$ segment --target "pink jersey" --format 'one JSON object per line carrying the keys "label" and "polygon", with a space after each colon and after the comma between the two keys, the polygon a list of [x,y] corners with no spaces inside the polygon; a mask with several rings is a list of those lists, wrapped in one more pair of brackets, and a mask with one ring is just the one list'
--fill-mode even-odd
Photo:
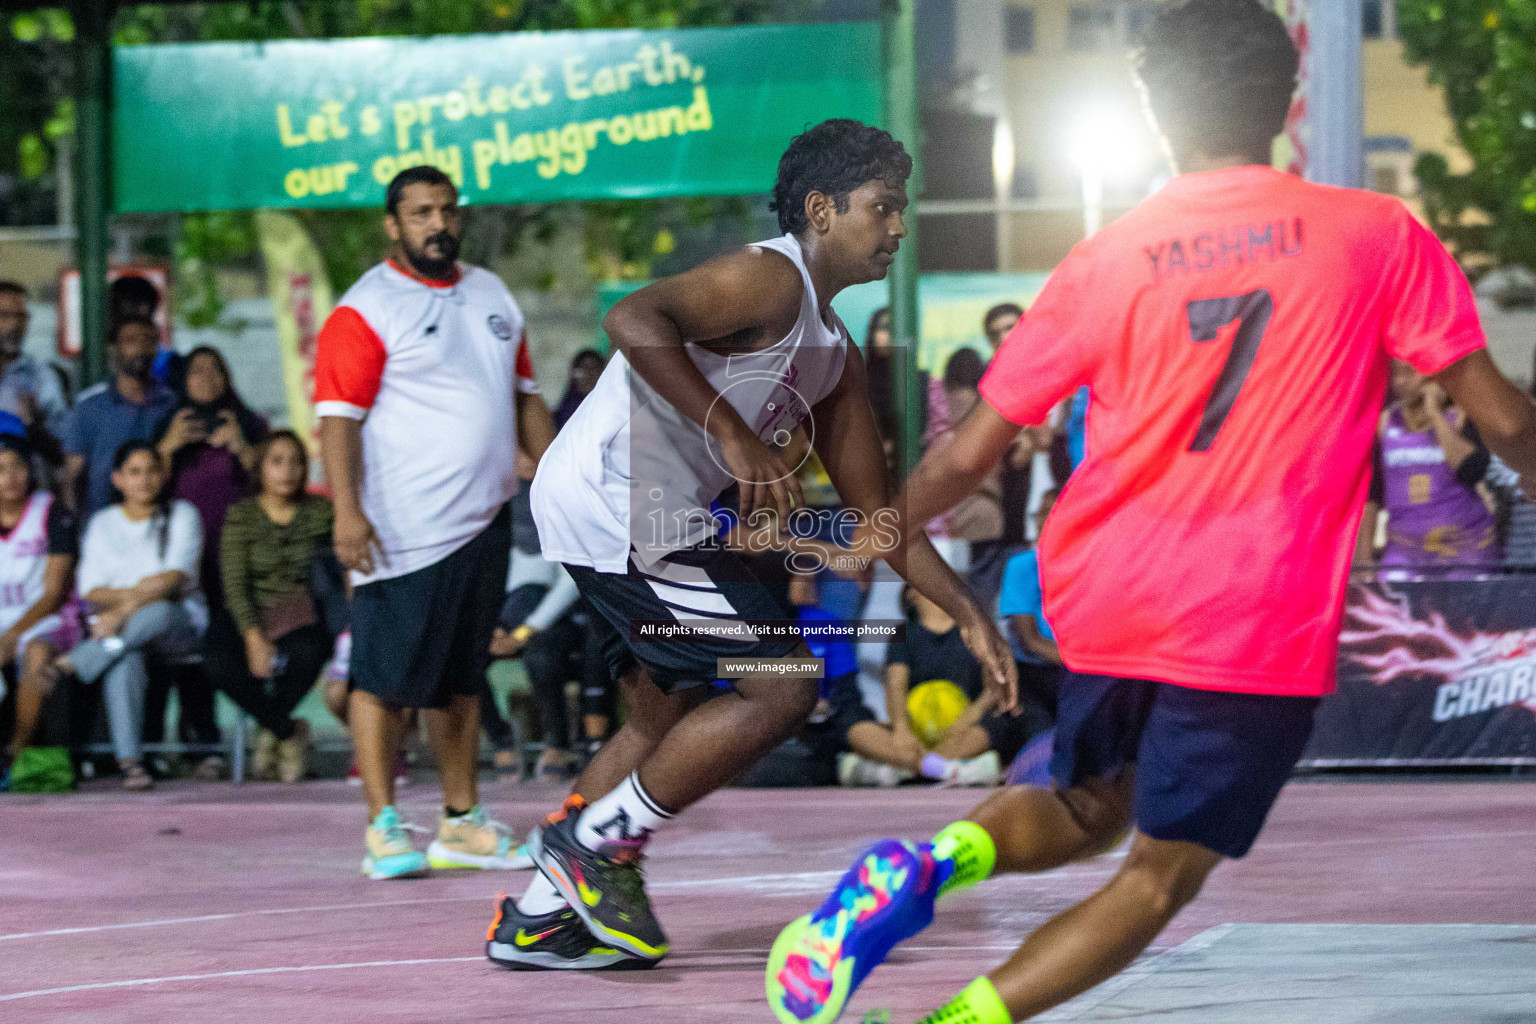
{"label": "pink jersey", "polygon": [[1012,423],[1041,423],[1053,406],[1084,384],[1092,387],[1085,458],[1064,489],[1040,542],[1045,608],[1068,666],[1079,672],[1154,679],[1198,688],[1278,695],[1320,695],[1331,691],[1348,571],[1368,486],[1372,444],[1387,388],[1389,354],[1431,375],[1486,344],[1469,284],[1443,246],[1395,198],[1311,184],[1261,165],[1183,175],[1072,252],[998,351],[981,386],[982,397]]}

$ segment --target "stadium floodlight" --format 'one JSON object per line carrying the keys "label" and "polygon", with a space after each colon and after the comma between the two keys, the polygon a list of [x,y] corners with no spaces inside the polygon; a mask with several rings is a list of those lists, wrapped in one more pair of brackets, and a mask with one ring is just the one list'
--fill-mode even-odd
{"label": "stadium floodlight", "polygon": [[1141,135],[1129,119],[1110,109],[1092,110],[1078,121],[1070,144],[1069,155],[1081,172],[1085,238],[1094,235],[1102,224],[1105,177],[1124,171],[1143,157],[1137,145]]}

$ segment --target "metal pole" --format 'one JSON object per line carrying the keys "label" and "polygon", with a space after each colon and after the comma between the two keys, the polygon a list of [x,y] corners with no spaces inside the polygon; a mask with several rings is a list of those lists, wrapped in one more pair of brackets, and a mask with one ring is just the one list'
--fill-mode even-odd
{"label": "metal pole", "polygon": [[1332,185],[1357,188],[1363,185],[1364,169],[1363,142],[1362,27],[1361,0],[1330,0],[1310,5],[1311,68],[1308,96],[1311,141],[1306,176],[1309,180]]}
{"label": "metal pole", "polygon": [[107,373],[105,341],[110,199],[109,181],[111,40],[110,27],[115,3],[111,0],[79,0],[74,4],[80,89],[76,105],[76,190],[79,228],[76,243],[76,261],[80,271],[82,366],[82,382],[87,385],[103,380]]}
{"label": "metal pole", "polygon": [[[898,447],[903,474],[910,472],[921,453],[922,410],[925,404],[917,368],[918,343],[920,336],[918,282],[918,220],[914,207],[905,218],[908,232],[889,272],[892,343],[908,359],[904,387],[898,393],[898,419],[902,427]],[[902,142],[913,159],[913,171],[907,190],[914,199],[921,194],[922,186],[915,58],[915,23],[914,0],[884,0],[882,21],[885,76],[884,100],[886,128]]]}

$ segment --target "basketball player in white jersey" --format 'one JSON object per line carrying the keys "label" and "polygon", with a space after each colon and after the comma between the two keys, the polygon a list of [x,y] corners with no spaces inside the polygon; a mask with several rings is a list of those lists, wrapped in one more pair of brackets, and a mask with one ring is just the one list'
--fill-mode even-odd
{"label": "basketball player in white jersey", "polygon": [[[709,505],[736,483],[743,523],[776,531],[803,502],[791,467],[773,448],[803,424],[845,507],[867,517],[884,508],[890,496],[882,445],[868,398],[863,360],[829,303],[849,285],[885,278],[903,236],[911,158],[888,133],[855,121],[832,119],[795,138],[780,161],[773,203],[784,235],[737,251],[638,291],[614,307],[604,325],[620,352],[548,450],[532,486],[531,503],[545,557],[564,563],[584,596],[626,642],[611,649],[609,667],[622,688],[629,719],[578,780],[563,809],[530,835],[527,848],[541,872],[520,900],[502,899],[487,942],[490,959],[522,969],[643,966],[664,957],[669,945],[651,910],[637,863],[651,831],[733,778],[804,724],[818,698],[818,680],[764,672],[733,679],[730,691],[709,701],[719,658],[781,659],[809,654],[799,636],[770,635],[761,624],[789,617],[738,556],[722,543]],[[1013,667],[1006,643],[924,538],[894,568],[954,617],[1000,693],[1009,693]],[[644,621],[687,627],[681,640],[650,640],[635,631]]]}
{"label": "basketball player in white jersey", "polygon": [[73,514],[51,494],[34,490],[30,447],[24,439],[0,433],[0,665],[15,662],[18,681],[15,730],[5,759],[7,765],[33,741],[43,701],[57,677],[52,663],[77,640],[61,612],[70,596],[78,550],[78,531]]}

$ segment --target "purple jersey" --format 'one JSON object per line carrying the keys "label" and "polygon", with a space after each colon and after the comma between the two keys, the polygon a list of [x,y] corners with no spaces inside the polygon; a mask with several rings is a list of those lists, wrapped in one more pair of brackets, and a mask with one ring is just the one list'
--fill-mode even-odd
{"label": "purple jersey", "polygon": [[1388,513],[1388,540],[1382,559],[1383,565],[1420,566],[1486,565],[1498,562],[1494,517],[1477,491],[1463,484],[1447,461],[1432,429],[1418,432],[1409,430],[1399,407],[1391,409],[1380,443],[1384,507]]}

